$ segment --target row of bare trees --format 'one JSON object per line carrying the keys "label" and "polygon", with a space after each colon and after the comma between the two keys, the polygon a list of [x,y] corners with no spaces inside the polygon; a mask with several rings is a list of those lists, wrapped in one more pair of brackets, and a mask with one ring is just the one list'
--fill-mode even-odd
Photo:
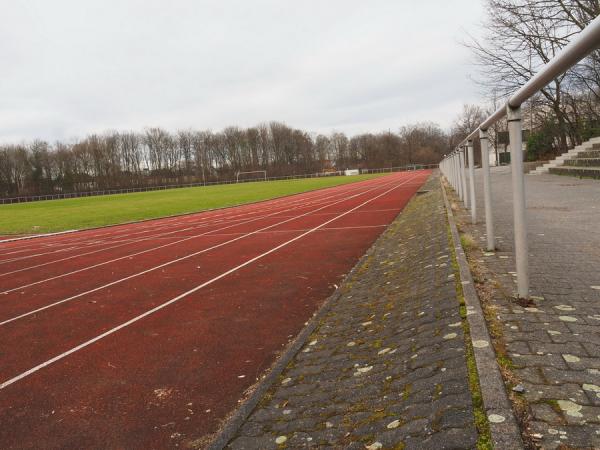
{"label": "row of bare trees", "polygon": [[[481,113],[489,113],[505,102],[508,96],[524,84],[545,64],[549,61],[578,33],[600,14],[600,0],[485,0],[487,15],[482,39],[469,38],[466,44],[472,51],[479,72],[476,78],[488,100],[489,108]],[[559,153],[593,136],[600,134],[600,52],[595,52],[563,75],[555,79],[524,106],[524,127],[531,131],[528,140],[529,158],[534,159],[545,153]],[[500,123],[492,132],[497,132]]]}
{"label": "row of bare trees", "polygon": [[423,123],[402,127],[398,133],[363,134],[350,138],[343,133],[335,132],[329,135],[314,135],[278,122],[247,128],[229,127],[219,132],[183,130],[172,133],[160,128],[149,128],[142,132],[108,132],[101,135],[91,135],[75,143],[56,142],[53,146],[42,140],[16,145],[0,145],[0,193],[2,197],[85,191],[90,190],[215,181],[231,179],[240,171],[266,170],[269,176],[276,176],[311,173],[352,168],[375,168],[406,165],[415,163],[426,164],[437,163],[447,148],[448,137],[436,124]]}

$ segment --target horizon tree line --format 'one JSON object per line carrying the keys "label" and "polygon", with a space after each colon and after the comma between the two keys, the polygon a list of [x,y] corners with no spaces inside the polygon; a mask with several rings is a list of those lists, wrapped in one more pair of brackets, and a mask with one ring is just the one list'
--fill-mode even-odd
{"label": "horizon tree line", "polygon": [[398,132],[366,133],[351,137],[339,132],[328,134],[314,134],[275,121],[248,128],[231,126],[219,131],[186,129],[171,132],[159,127],[146,128],[143,132],[125,131],[110,131],[100,134],[92,134],[73,143],[58,141],[52,144],[38,139],[28,143],[0,145],[0,196],[5,197],[88,191],[99,189],[109,189],[230,180],[239,172],[266,170],[269,176],[296,175],[350,169],[368,169],[437,163],[447,151],[450,136],[436,124],[427,122],[401,127]]}

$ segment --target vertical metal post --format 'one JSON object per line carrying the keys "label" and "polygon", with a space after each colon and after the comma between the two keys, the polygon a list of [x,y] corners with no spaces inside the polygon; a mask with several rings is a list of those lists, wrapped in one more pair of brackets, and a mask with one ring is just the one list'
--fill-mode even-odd
{"label": "vertical metal post", "polygon": [[451,154],[448,161],[449,163],[449,169],[451,176],[451,184],[454,189],[455,189],[455,181],[454,162],[454,156],[452,155]]}
{"label": "vertical metal post", "polygon": [[471,215],[472,223],[475,224],[476,222],[476,201],[475,192],[474,169],[474,160],[473,141],[469,140],[467,144],[467,148],[469,169],[469,177],[470,199]]}
{"label": "vertical metal post", "polygon": [[456,166],[456,152],[455,152],[453,153],[452,154],[452,185],[454,186],[454,190],[458,192],[458,184],[456,181],[457,177]]}
{"label": "vertical metal post", "polygon": [[464,150],[464,146],[459,153],[461,169],[461,176],[463,195],[463,200],[465,208],[469,208],[469,197],[467,189],[466,174],[466,164]]}
{"label": "vertical metal post", "polygon": [[484,202],[486,226],[487,244],[487,251],[495,251],[495,241],[493,219],[491,186],[489,160],[489,147],[488,134],[487,130],[480,130],[479,134],[480,140],[484,191]]}
{"label": "vertical metal post", "polygon": [[515,249],[517,280],[517,291],[519,298],[528,298],[529,294],[528,242],[527,241],[526,219],[525,186],[523,163],[522,138],[521,107],[512,108],[507,104],[507,116],[510,146],[513,196]]}
{"label": "vertical metal post", "polygon": [[455,153],[455,168],[457,176],[457,190],[459,193],[459,197],[462,201],[463,197],[462,192],[462,181],[460,169],[460,156],[457,149]]}
{"label": "vertical metal post", "polygon": [[457,150],[456,158],[456,162],[458,178],[458,188],[459,198],[462,202],[464,200],[463,183],[463,179],[462,166],[461,162],[462,160],[461,155],[459,150]]}

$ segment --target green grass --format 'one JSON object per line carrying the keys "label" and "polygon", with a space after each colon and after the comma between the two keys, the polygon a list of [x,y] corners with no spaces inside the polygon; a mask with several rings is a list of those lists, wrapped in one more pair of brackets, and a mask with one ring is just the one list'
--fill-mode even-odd
{"label": "green grass", "polygon": [[348,177],[344,176],[286,181],[258,182],[187,188],[71,199],[45,201],[6,205],[0,205],[0,234],[19,234],[53,232],[74,229],[81,229],[186,213],[259,201],[292,194],[370,179],[382,175],[360,175]]}

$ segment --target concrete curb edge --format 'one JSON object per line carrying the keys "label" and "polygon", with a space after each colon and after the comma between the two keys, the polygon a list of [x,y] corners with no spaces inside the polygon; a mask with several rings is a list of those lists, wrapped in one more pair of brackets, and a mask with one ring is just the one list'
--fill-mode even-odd
{"label": "concrete curb edge", "polygon": [[440,182],[459,269],[462,287],[467,310],[467,316],[484,405],[488,419],[494,447],[503,450],[524,448],[518,424],[513,412],[496,358],[481,306],[479,298],[475,289],[472,277],[465,253],[462,247],[459,234],[441,177]]}

